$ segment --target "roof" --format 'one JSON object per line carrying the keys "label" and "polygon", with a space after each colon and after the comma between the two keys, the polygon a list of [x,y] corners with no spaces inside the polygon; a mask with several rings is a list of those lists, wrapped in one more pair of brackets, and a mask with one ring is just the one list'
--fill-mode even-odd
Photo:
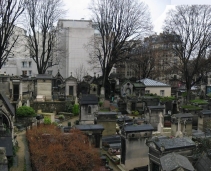
{"label": "roof", "polygon": [[203,155],[199,158],[199,159],[195,165],[195,168],[199,171],[209,171],[211,167],[211,161],[207,156]]}
{"label": "roof", "polygon": [[190,162],[187,158],[179,154],[175,153],[169,153],[169,154],[162,156],[160,159],[162,170],[167,171],[174,171],[174,170],[179,168],[183,168],[188,171],[194,171],[194,168]]}
{"label": "roof", "polygon": [[24,81],[33,81],[34,79],[34,77],[22,77],[21,80]]}
{"label": "roof", "polygon": [[176,114],[172,115],[172,117],[181,118],[186,118],[193,117],[193,114],[189,113],[178,113],[180,114]]}
{"label": "roof", "polygon": [[158,148],[163,147],[166,149],[164,150],[178,149],[190,147],[195,147],[195,143],[190,139],[186,137],[181,137],[183,138],[178,137],[176,138],[163,138],[159,139],[161,138],[154,139],[154,141],[153,141]]}
{"label": "roof", "polygon": [[99,115],[117,115],[122,113],[120,112],[115,112],[109,111],[105,112],[107,111],[102,112],[100,111],[96,114]]}
{"label": "roof", "polygon": [[93,125],[89,124],[91,125],[75,125],[75,128],[80,130],[83,131],[96,130],[104,130],[104,127],[102,125],[98,125],[98,124]]}
{"label": "roof", "polygon": [[65,79],[65,81],[72,80],[77,81],[77,79],[71,75],[71,76]]}
{"label": "roof", "polygon": [[123,122],[126,121],[124,122],[133,121],[133,118],[128,117],[130,116],[125,115],[122,115],[118,116],[119,117],[115,120],[118,122]]}
{"label": "roof", "polygon": [[53,76],[48,74],[37,74],[36,77],[38,79],[53,79]]}
{"label": "roof", "polygon": [[114,149],[117,148],[121,148],[121,143],[113,143],[108,145],[110,146],[109,147]]}
{"label": "roof", "polygon": [[59,78],[59,77],[63,79],[62,75],[60,74],[59,69],[55,77],[55,78]]}
{"label": "roof", "polygon": [[199,112],[199,114],[206,115],[211,115],[211,110],[203,110]]}
{"label": "roof", "polygon": [[12,137],[0,137],[0,147],[5,147],[6,151],[6,156],[13,156],[13,148]]}
{"label": "roof", "polygon": [[165,108],[164,104],[163,106],[159,105],[157,106],[146,106],[150,109],[165,109]]}
{"label": "roof", "polygon": [[146,85],[144,86],[152,86],[155,87],[153,86],[158,87],[169,87],[171,86],[164,83],[159,82],[148,78],[146,78],[144,79],[139,80]]}
{"label": "roof", "polygon": [[124,132],[128,133],[137,132],[152,131],[154,130],[154,127],[150,124],[145,124],[143,125],[127,125],[123,127],[124,131]]}
{"label": "roof", "polygon": [[140,82],[136,82],[138,83],[133,83],[134,87],[137,88],[144,88],[147,87],[143,84],[145,83]]}
{"label": "roof", "polygon": [[6,104],[12,116],[16,115],[15,114],[15,110],[13,106],[12,105],[9,100],[4,93],[1,92],[0,94],[3,100]]}
{"label": "roof", "polygon": [[121,75],[118,73],[111,73],[109,76],[109,78],[113,79],[111,78],[117,78]]}
{"label": "roof", "polygon": [[113,144],[120,143],[121,142],[121,138],[120,135],[110,135],[108,136],[103,136],[102,138],[102,142],[107,142],[109,144]]}
{"label": "roof", "polygon": [[82,95],[82,96],[80,100],[80,104],[83,105],[88,104],[89,105],[94,104],[98,104],[98,97],[96,95],[92,94],[86,94]]}

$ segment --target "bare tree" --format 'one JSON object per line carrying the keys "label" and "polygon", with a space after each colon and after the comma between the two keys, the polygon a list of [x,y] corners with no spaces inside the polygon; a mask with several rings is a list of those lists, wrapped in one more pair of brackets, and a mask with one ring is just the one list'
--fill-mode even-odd
{"label": "bare tree", "polygon": [[103,81],[103,85],[105,88],[105,83],[107,82],[108,76],[112,68],[115,64],[124,60],[128,58],[128,54],[131,49],[132,51],[133,45],[133,41],[130,42],[130,40],[139,38],[146,33],[148,33],[152,28],[150,20],[150,15],[147,7],[144,3],[140,2],[140,3],[136,0],[120,0],[122,1],[116,0],[93,0],[90,9],[93,15],[93,20],[95,27],[98,32],[95,37],[94,48],[94,53],[92,53],[90,60],[90,64],[96,64],[97,61],[100,66],[102,71]]}
{"label": "bare tree", "polygon": [[61,57],[62,49],[58,46],[59,44],[57,37],[58,31],[56,27],[54,26],[58,19],[63,15],[65,11],[63,10],[62,1],[63,0],[25,0],[26,2],[26,15],[25,15],[27,26],[26,26],[28,30],[28,44],[27,46],[30,52],[30,55],[32,59],[33,59],[37,66],[37,70],[39,74],[43,74],[46,72],[47,68],[51,67],[55,65],[58,65],[62,58]]}
{"label": "bare tree", "polygon": [[183,77],[186,84],[187,94],[187,102],[190,98],[190,92],[191,88],[196,82],[193,81],[194,76],[199,72],[202,61],[207,58],[207,53],[211,43],[211,6],[207,5],[193,5],[191,6],[183,5],[181,6],[177,6],[175,10],[172,10],[168,13],[164,28],[166,32],[169,32],[179,36],[178,43],[173,45],[173,49],[180,59],[181,63],[180,71],[183,73]]}
{"label": "bare tree", "polygon": [[156,58],[155,60],[155,55],[153,55],[153,52],[150,46],[146,46],[142,43],[141,43],[135,48],[135,52],[133,57],[131,57],[132,61],[135,65],[135,67],[133,67],[133,69],[135,72],[138,79],[142,78],[146,78],[153,77],[153,69],[155,68]]}
{"label": "bare tree", "polygon": [[24,4],[22,0],[1,0],[0,3],[0,69],[11,53],[11,51],[17,41],[18,37],[18,35],[15,35],[14,29],[15,27],[16,22],[19,17],[23,12],[24,10]]}
{"label": "bare tree", "polygon": [[88,73],[86,68],[83,64],[79,64],[81,65],[75,70],[75,74],[74,74],[78,82],[79,80],[79,82],[83,81],[83,77],[87,75],[87,73]]}

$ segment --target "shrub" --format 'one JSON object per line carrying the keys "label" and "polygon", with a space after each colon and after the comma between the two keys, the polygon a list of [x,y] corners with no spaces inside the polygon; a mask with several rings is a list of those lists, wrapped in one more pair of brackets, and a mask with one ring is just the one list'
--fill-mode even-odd
{"label": "shrub", "polygon": [[72,112],[73,108],[73,106],[72,102],[67,102],[65,107],[66,107],[65,111],[68,112]]}
{"label": "shrub", "polygon": [[65,119],[64,115],[59,115],[58,118],[61,119]]}
{"label": "shrub", "polygon": [[56,122],[51,123],[56,126],[60,125]]}
{"label": "shrub", "polygon": [[160,97],[160,101],[163,102],[167,102],[172,101],[176,99],[177,98],[171,96],[169,97]]}
{"label": "shrub", "polygon": [[203,109],[197,106],[191,105],[184,105],[183,104],[182,109],[185,109],[191,111],[197,110],[201,110]]}
{"label": "shrub", "polygon": [[139,113],[140,112],[136,111],[135,110],[134,115],[138,116],[136,115],[139,115]]}
{"label": "shrub", "polygon": [[74,104],[73,109],[73,113],[75,116],[79,114],[79,105],[78,104]]}
{"label": "shrub", "polygon": [[16,112],[16,115],[19,117],[29,117],[36,116],[36,114],[33,108],[26,106],[21,106],[23,107],[19,107]]}
{"label": "shrub", "polygon": [[190,101],[191,103],[201,105],[205,105],[209,103],[205,100],[199,99],[195,99],[197,100],[192,100]]}
{"label": "shrub", "polygon": [[103,102],[101,100],[99,103],[100,108],[103,104]]}
{"label": "shrub", "polygon": [[47,125],[51,124],[51,119],[50,118],[45,116],[44,119],[44,124],[48,124]]}

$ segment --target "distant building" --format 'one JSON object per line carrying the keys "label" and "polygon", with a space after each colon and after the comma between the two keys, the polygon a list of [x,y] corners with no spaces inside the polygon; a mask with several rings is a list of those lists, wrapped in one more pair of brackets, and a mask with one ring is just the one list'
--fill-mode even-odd
{"label": "distant building", "polygon": [[[128,79],[132,77],[140,78],[141,74],[141,68],[143,68],[143,66],[139,65],[139,61],[144,59],[141,59],[145,57],[150,58],[154,58],[152,65],[155,65],[155,66],[151,71],[150,77],[159,81],[169,84],[169,79],[176,78],[178,78],[179,74],[177,67],[178,67],[179,61],[180,60],[177,54],[175,53],[174,52],[172,47],[179,41],[178,37],[179,36],[166,33],[160,33],[159,35],[155,34],[145,38],[142,42],[136,42],[135,41],[136,45],[131,53],[131,55],[126,61],[116,64],[116,72],[121,75],[119,76],[122,78],[128,78]],[[152,64],[144,64],[146,65],[150,65]]]}
{"label": "distant building", "polygon": [[99,73],[98,70],[92,70],[92,69],[88,63],[90,48],[88,51],[88,46],[91,42],[95,35],[96,35],[97,31],[95,30],[93,22],[90,20],[76,20],[60,19],[57,24],[57,28],[58,27],[60,31],[58,36],[60,40],[62,48],[63,47],[65,47],[65,54],[64,54],[66,61],[58,66],[57,66],[61,73],[64,78],[65,78],[69,77],[71,72],[74,77],[78,79],[78,76],[79,78],[81,74],[88,75],[86,74],[93,75],[95,71],[95,73]]}
{"label": "distant building", "polygon": [[[47,65],[51,66],[47,69],[46,74],[55,76],[59,70],[63,78],[67,78],[72,74],[75,78],[80,79],[87,74],[92,75],[96,73],[101,75],[99,68],[93,70],[88,63],[89,58],[89,54],[92,46],[88,46],[92,40],[97,34],[97,32],[91,20],[70,20],[62,19],[58,21],[57,26],[59,30],[58,36],[58,49],[63,49],[54,53],[61,59],[59,65],[52,66],[52,62],[49,61]],[[14,33],[19,36],[17,41],[14,46],[8,59],[4,64],[1,70],[1,74],[3,73],[7,75],[24,75],[28,76],[33,77],[38,73],[36,64],[33,60],[30,55],[29,49],[27,47],[27,33],[25,29],[15,26]]]}
{"label": "distant building", "polygon": [[145,94],[156,94],[160,96],[171,96],[171,86],[167,84],[160,82],[147,78],[139,80],[146,86],[145,90]]}
{"label": "distant building", "polygon": [[[25,29],[15,26],[14,29],[14,34],[12,37],[12,38],[16,38],[15,36],[18,36],[17,42],[15,43],[13,49],[12,47],[11,52],[6,61],[3,65],[0,71],[0,74],[11,75],[15,75],[19,76],[21,75],[25,76],[34,77],[37,73],[38,75],[36,64],[32,58],[31,58],[29,50],[27,47],[27,33]],[[52,74],[56,75],[57,71],[58,71],[56,67],[49,67],[46,72],[46,74]],[[47,64],[50,65],[50,62]]]}

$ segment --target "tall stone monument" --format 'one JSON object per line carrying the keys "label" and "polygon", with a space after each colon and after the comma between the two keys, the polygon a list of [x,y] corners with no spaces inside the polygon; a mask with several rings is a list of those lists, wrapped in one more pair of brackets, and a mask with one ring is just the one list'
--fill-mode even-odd
{"label": "tall stone monument", "polygon": [[[44,95],[44,99],[48,101],[51,101],[52,99],[52,75],[44,74],[38,74],[36,78],[37,78],[37,97],[40,97],[41,99],[41,95],[43,97]],[[36,99],[39,100],[39,98]]]}

